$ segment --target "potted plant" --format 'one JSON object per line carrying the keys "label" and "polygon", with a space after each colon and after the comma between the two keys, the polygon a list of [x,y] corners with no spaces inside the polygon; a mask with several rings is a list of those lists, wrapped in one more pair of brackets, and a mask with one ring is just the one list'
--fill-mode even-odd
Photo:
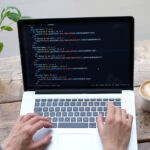
{"label": "potted plant", "polygon": [[[13,29],[11,25],[15,22],[16,22],[21,19],[28,19],[32,17],[26,16],[22,16],[21,11],[17,8],[13,6],[9,6],[3,9],[2,10],[0,14],[0,32],[5,31],[12,31]],[[4,45],[2,41],[0,41],[0,53],[2,52]],[[11,21],[10,22],[9,24],[5,24],[4,20],[7,18],[7,19]]]}

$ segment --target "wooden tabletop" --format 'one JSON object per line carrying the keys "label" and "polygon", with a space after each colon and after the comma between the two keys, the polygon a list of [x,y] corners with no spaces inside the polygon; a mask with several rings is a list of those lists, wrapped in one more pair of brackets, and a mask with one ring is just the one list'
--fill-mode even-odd
{"label": "wooden tabletop", "polygon": [[[21,100],[23,91],[22,76],[21,70],[20,57],[19,56],[15,56],[15,57],[4,58],[0,58],[0,143],[2,143],[5,138],[9,133],[14,123],[19,115],[20,108],[21,104]],[[137,123],[138,143],[139,150],[148,150],[150,146],[150,113],[144,112],[141,107],[140,100],[141,102],[141,98],[138,91],[139,89],[140,84],[145,80],[150,80],[150,41],[139,41],[135,43],[135,55],[134,76],[134,88],[136,100],[136,115]]]}

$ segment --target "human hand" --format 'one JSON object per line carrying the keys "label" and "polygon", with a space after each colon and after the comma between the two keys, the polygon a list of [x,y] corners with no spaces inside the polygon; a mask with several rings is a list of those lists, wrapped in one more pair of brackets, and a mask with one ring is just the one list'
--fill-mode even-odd
{"label": "human hand", "polygon": [[51,134],[49,134],[39,141],[35,142],[32,139],[33,135],[37,132],[36,131],[44,127],[47,128],[53,127],[52,126],[52,125],[47,117],[42,117],[34,113],[29,113],[29,114],[19,117],[17,121],[9,135],[2,146],[3,148],[3,150],[42,150],[47,144],[51,142],[51,138],[52,138]]}
{"label": "human hand", "polygon": [[130,139],[132,123],[133,119],[132,115],[126,113],[126,110],[118,108],[116,108],[112,102],[109,102],[108,105],[108,110],[106,119],[105,124],[103,123],[102,116],[100,113],[97,120],[98,124],[98,128],[101,139],[103,144],[104,150],[127,150]]}

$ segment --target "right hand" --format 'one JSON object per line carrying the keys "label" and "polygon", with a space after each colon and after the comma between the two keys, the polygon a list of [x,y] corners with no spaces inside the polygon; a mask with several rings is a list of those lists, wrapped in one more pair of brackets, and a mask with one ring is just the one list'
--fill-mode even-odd
{"label": "right hand", "polygon": [[132,115],[126,113],[126,110],[118,108],[116,108],[112,102],[109,102],[108,105],[108,111],[105,124],[104,125],[101,113],[98,117],[98,128],[101,139],[103,144],[104,150],[127,150],[130,139],[131,134],[131,130],[133,118]]}
{"label": "right hand", "polygon": [[49,128],[53,127],[52,126],[52,125],[48,118],[46,117],[42,117],[38,115],[33,113],[29,113],[29,114],[19,117],[16,123],[8,137],[5,141],[3,145],[2,144],[3,150],[42,150],[45,146],[51,142],[51,138],[52,138],[51,134],[49,134],[39,141],[35,142],[32,139],[33,135],[37,132],[36,131],[44,127]]}

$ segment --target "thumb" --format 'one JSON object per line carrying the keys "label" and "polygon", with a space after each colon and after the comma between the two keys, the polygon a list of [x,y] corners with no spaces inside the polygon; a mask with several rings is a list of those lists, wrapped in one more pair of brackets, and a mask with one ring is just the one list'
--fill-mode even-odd
{"label": "thumb", "polygon": [[31,149],[39,149],[37,148],[42,147],[50,143],[52,138],[51,134],[48,134],[48,135],[44,137],[44,138],[39,141],[33,143],[31,147]]}
{"label": "thumb", "polygon": [[104,125],[103,124],[102,114],[100,112],[97,119],[97,121],[98,129],[101,136],[103,129]]}

